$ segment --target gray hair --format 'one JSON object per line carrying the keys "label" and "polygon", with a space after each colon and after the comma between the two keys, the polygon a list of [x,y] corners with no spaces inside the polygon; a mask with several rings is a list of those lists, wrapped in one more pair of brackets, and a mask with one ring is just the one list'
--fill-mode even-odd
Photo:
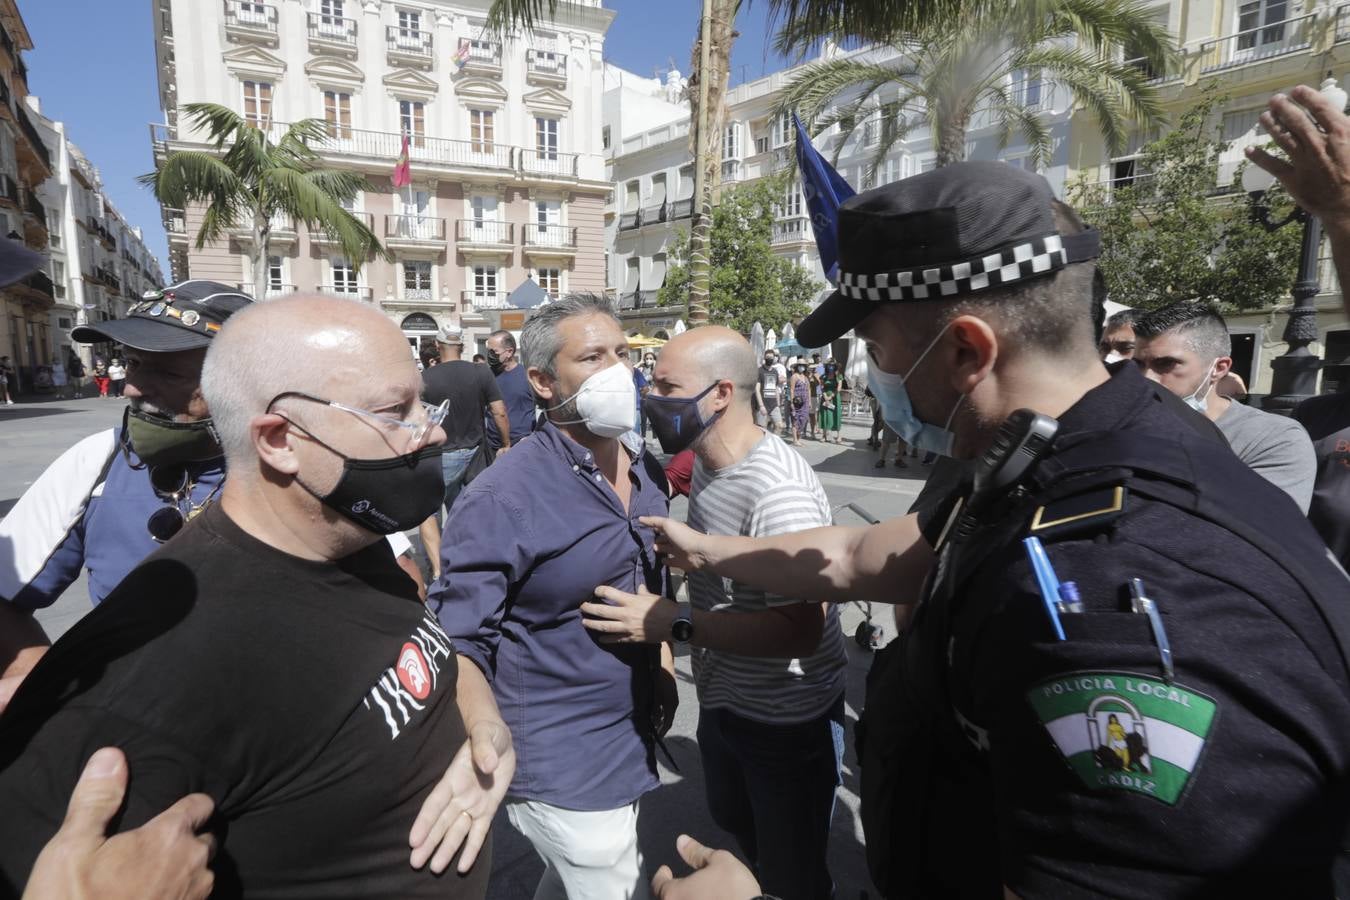
{"label": "gray hair", "polygon": [[1137,339],[1150,340],[1166,333],[1174,333],[1183,340],[1192,352],[1205,359],[1223,358],[1231,355],[1231,339],[1224,319],[1213,307],[1201,302],[1188,301],[1176,303],[1150,312],[1138,319],[1133,326]]}
{"label": "gray hair", "polygon": [[556,377],[556,358],[563,342],[559,332],[559,325],[565,320],[575,316],[595,314],[607,315],[622,327],[610,301],[601,295],[590,293],[574,293],[565,296],[539,309],[523,326],[521,338],[521,360],[527,369],[535,368],[552,377]]}

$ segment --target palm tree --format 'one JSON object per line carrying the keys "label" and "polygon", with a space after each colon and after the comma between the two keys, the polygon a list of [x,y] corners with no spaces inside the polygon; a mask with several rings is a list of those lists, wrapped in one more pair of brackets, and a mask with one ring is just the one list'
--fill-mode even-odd
{"label": "palm tree", "polygon": [[[915,29],[897,32],[888,42],[900,52],[896,60],[883,62],[850,55],[807,66],[786,88],[781,109],[796,109],[818,134],[838,123],[843,133],[834,150],[836,159],[850,135],[870,119],[878,137],[868,165],[869,180],[895,144],[917,125],[929,126],[939,167],[964,159],[967,133],[977,112],[987,113],[997,125],[1002,147],[1018,132],[1025,138],[1037,167],[1050,163],[1051,137],[1025,87],[1043,79],[1064,84],[1076,103],[1093,114],[1106,144],[1115,153],[1124,145],[1131,125],[1153,127],[1162,120],[1161,104],[1148,79],[1171,64],[1175,54],[1168,34],[1133,0],[1007,0],[1000,4],[961,2],[926,19]],[[793,46],[817,37],[801,22],[788,22],[778,43]],[[1019,74],[1024,92],[1010,89]]]}
{"label": "palm tree", "polygon": [[312,146],[326,139],[329,127],[320,119],[306,119],[292,124],[274,141],[268,131],[258,127],[226,107],[210,103],[186,104],[182,109],[195,128],[205,129],[212,151],[182,150],[171,153],[157,171],[140,177],[141,183],[150,186],[161,205],[186,209],[190,203],[205,203],[204,217],[196,238],[196,249],[221,239],[230,229],[245,223],[252,231],[248,257],[252,265],[254,297],[266,296],[270,236],[275,215],[288,215],[314,232],[323,232],[336,242],[357,269],[373,254],[392,259],[366,225],[341,205],[369,187],[361,174],[324,167]]}

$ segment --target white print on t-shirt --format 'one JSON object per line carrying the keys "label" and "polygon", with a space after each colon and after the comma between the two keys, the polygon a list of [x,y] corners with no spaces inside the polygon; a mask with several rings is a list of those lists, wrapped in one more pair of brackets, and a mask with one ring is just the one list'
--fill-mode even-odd
{"label": "white print on t-shirt", "polygon": [[437,687],[443,659],[448,659],[453,651],[450,640],[434,616],[425,611],[423,620],[400,649],[395,664],[383,671],[370,691],[364,704],[367,709],[379,709],[391,733],[391,739],[396,739],[404,728],[410,724],[417,713],[425,709],[424,702]]}

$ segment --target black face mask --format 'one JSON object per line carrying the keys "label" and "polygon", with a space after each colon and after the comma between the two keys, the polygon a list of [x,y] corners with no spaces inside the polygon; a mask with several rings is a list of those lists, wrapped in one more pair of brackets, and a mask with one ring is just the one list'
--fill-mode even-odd
{"label": "black face mask", "polygon": [[405,455],[381,459],[356,459],[346,456],[310,434],[317,443],[343,459],[343,474],[331,491],[320,495],[297,478],[297,483],[322,503],[360,526],[377,534],[386,535],[415,528],[436,512],[444,501],[444,484],[440,445],[433,445]]}
{"label": "black face mask", "polygon": [[496,351],[489,349],[487,353],[487,362],[491,370],[495,374],[500,374],[504,369],[504,364],[500,356]]}
{"label": "black face mask", "polygon": [[224,456],[211,418],[183,423],[134,409],[129,405],[124,412],[121,440],[122,451],[134,453],[140,463],[132,468],[146,466],[155,467],[178,464],[207,462]]}
{"label": "black face mask", "polygon": [[653,432],[665,453],[676,454],[690,447],[721,415],[721,410],[705,421],[698,408],[699,401],[717,386],[716,382],[699,394],[689,398],[665,397],[649,394],[643,398],[643,407]]}

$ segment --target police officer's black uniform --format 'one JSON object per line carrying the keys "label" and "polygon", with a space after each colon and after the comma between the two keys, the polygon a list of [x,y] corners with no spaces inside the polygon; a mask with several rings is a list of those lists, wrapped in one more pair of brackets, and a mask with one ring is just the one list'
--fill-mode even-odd
{"label": "police officer's black uniform", "polygon": [[[1004,885],[1021,897],[1331,897],[1333,864],[1346,830],[1350,758],[1350,583],[1290,500],[1239,462],[1199,419],[1127,364],[1061,416],[1054,441],[1016,484],[975,496],[967,488],[929,518],[924,533],[939,550],[939,563],[906,631],[876,660],[859,735],[864,823],[873,878],[887,897],[1000,897]],[[1049,188],[1037,177],[965,163],[928,176],[945,182],[915,189],[913,179],[883,188],[891,198],[870,200],[871,211],[946,207],[946,222],[997,220],[999,203],[1048,203]],[[1059,580],[1076,582],[1081,611],[1049,611],[1022,540],[1039,537]],[[900,266],[844,258],[843,272],[895,272]],[[1155,621],[1128,588],[1137,577],[1162,614]],[[1023,219],[1002,243],[1017,242],[1038,226]],[[841,250],[849,246],[847,205],[840,220]],[[995,251],[987,245],[962,248],[966,257]]]}

